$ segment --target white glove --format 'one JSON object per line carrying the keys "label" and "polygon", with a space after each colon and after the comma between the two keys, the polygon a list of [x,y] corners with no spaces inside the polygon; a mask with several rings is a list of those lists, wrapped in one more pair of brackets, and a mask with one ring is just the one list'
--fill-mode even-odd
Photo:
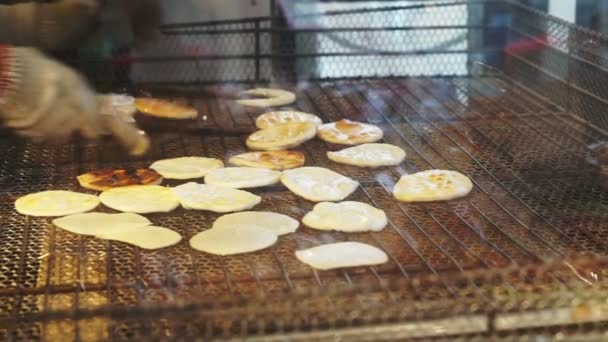
{"label": "white glove", "polygon": [[99,7],[98,0],[58,0],[47,3],[40,3],[32,2],[0,6],[0,42],[20,46],[33,46],[44,49],[55,50],[65,49],[74,45],[91,32],[95,27],[95,18],[98,13]]}
{"label": "white glove", "polygon": [[131,155],[141,155],[148,151],[150,143],[145,133],[137,128],[133,116],[137,110],[135,106],[135,101],[133,97],[123,95],[111,94],[97,96],[98,109],[102,122],[102,134],[111,135],[127,148]]}
{"label": "white glove", "polygon": [[5,125],[16,130],[18,134],[32,139],[38,142],[61,142],[67,140],[75,133],[79,133],[86,138],[95,138],[106,132],[113,135],[134,155],[142,154],[149,148],[149,141],[145,135],[115,113],[113,102],[108,106],[108,97],[96,97],[85,80],[73,70],[62,64],[48,58],[36,50],[29,48],[9,48],[8,65],[11,85],[6,92],[6,96],[0,99],[0,115],[4,120]]}

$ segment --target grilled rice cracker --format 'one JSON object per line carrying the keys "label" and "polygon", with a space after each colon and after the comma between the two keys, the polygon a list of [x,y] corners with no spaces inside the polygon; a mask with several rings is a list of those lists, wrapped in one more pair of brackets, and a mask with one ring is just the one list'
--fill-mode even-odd
{"label": "grilled rice cracker", "polygon": [[226,187],[207,184],[201,184],[193,182],[189,182],[175,187],[172,189],[184,209],[205,210],[222,213],[241,211],[250,209],[260,203],[262,198],[249,192]]}
{"label": "grilled rice cracker", "polygon": [[145,217],[141,215],[132,213],[113,213],[90,212],[70,215],[55,219],[52,222],[54,226],[69,232],[76,234],[97,236],[105,234],[114,234],[151,225],[152,223]]}
{"label": "grilled rice cracker", "polygon": [[191,156],[182,157],[159,160],[150,165],[150,168],[156,171],[165,178],[170,179],[185,179],[200,178],[205,176],[210,171],[217,168],[222,168],[224,165],[220,159]]}
{"label": "grilled rice cracker", "polygon": [[105,206],[116,210],[128,213],[135,213],[142,214],[160,212],[170,212],[179,206],[179,201],[173,192],[170,188],[157,185],[133,185],[133,186],[114,188],[103,192],[98,197]]}
{"label": "grilled rice cracker", "polygon": [[99,205],[100,201],[98,197],[93,195],[69,191],[57,190],[49,190],[30,194],[20,197],[14,203],[16,211],[24,215],[33,216],[46,216],[51,217],[58,216],[62,216],[86,212],[94,209]]}
{"label": "grilled rice cracker", "polygon": [[281,150],[295,147],[313,138],[316,134],[317,130],[315,125],[307,122],[299,123],[294,122],[270,127],[253,133],[248,138],[246,143],[249,148],[259,150]]}
{"label": "grilled rice cracker", "polygon": [[319,167],[303,167],[295,169],[283,171],[281,178],[281,182],[293,193],[310,201],[316,202],[331,201],[341,201],[355,191],[358,187],[359,183],[352,179],[328,169]]}
{"label": "grilled rice cracker", "polygon": [[327,152],[328,159],[338,163],[353,165],[360,167],[377,167],[398,165],[405,159],[406,153],[404,150],[397,146],[387,144],[373,143],[370,143],[346,148],[340,151],[333,152],[331,151]]}
{"label": "grilled rice cracker", "polygon": [[195,108],[166,100],[150,98],[135,98],[135,106],[140,113],[160,118],[175,119],[193,119],[197,117],[198,113]]}
{"label": "grilled rice cracker", "polygon": [[304,165],[305,157],[303,153],[295,151],[283,150],[277,151],[264,151],[244,153],[234,156],[229,159],[230,163],[237,166],[264,168],[279,171],[300,167]]}
{"label": "grilled rice cracker", "polygon": [[245,212],[240,212],[223,215],[214,221],[212,228],[224,227],[234,225],[239,226],[252,225],[261,226],[271,231],[277,235],[281,235],[293,233],[298,229],[300,222],[286,215],[273,212],[257,211],[243,211]]}
{"label": "grilled rice cracker", "polygon": [[167,228],[152,226],[150,221],[145,217],[138,214],[130,213],[106,213],[95,212],[89,213],[71,215],[53,220],[52,223],[57,227],[75,234],[87,235],[91,235],[101,239],[118,241],[137,246],[144,249],[158,249],[170,246],[178,243],[181,239],[180,234]]}
{"label": "grilled rice cracker", "polygon": [[98,191],[105,191],[113,188],[134,185],[157,185],[161,183],[163,179],[162,176],[155,171],[150,169],[139,169],[135,170],[117,169],[106,169],[102,170],[95,170],[78,176],[77,179],[82,187]]}
{"label": "grilled rice cracker", "polygon": [[470,179],[466,176],[456,171],[444,170],[428,170],[409,175],[403,176],[394,187],[393,194],[396,199],[405,202],[422,202],[448,200],[466,196],[472,189],[473,185]]}
{"label": "grilled rice cracker", "polygon": [[308,122],[312,123],[317,127],[321,126],[322,122],[320,118],[312,114],[296,111],[275,111],[273,112],[268,112],[263,114],[256,119],[256,124],[257,128],[262,129],[276,125],[294,122]]}
{"label": "grilled rice cracker", "polygon": [[278,183],[280,180],[281,172],[271,170],[264,168],[240,167],[229,167],[225,168],[220,168],[210,171],[205,177],[205,182],[206,184],[239,189],[261,187],[272,185]]}
{"label": "grilled rice cracker", "polygon": [[384,263],[388,261],[388,257],[386,253],[377,247],[358,242],[338,242],[296,251],[295,254],[298,260],[316,269],[325,270],[340,268],[355,267],[371,265],[376,265]]}
{"label": "grilled rice cracker", "polygon": [[331,230],[347,232],[354,232],[377,231],[384,229],[388,222],[385,212],[366,203],[351,201],[344,201],[339,203],[327,202],[322,202],[315,205],[312,211],[309,212],[303,217],[302,222],[311,228],[322,230]]}
{"label": "grilled rice cracker", "polygon": [[229,225],[224,225],[203,231],[197,234],[190,239],[190,245],[193,249],[204,252],[217,255],[231,255],[252,252],[266,248],[276,243],[278,239],[278,235],[268,229],[258,225],[238,225],[233,224]]}
{"label": "grilled rice cracker", "polygon": [[144,227],[140,227],[136,229],[129,229],[121,232],[99,235],[97,237],[104,239],[122,242],[136,246],[143,249],[153,250],[168,247],[177,244],[182,240],[182,236],[177,232],[167,228],[155,226],[146,226]]}
{"label": "grilled rice cracker", "polygon": [[375,142],[383,138],[383,132],[379,127],[369,124],[344,119],[339,121],[322,125],[318,130],[318,135],[320,139],[330,143],[348,145],[354,145]]}
{"label": "grilled rice cracker", "polygon": [[265,98],[251,99],[240,99],[236,101],[239,104],[252,107],[264,108],[266,107],[281,106],[288,105],[295,102],[296,98],[295,94],[286,90],[269,88],[256,88],[241,92],[240,95],[257,96]]}

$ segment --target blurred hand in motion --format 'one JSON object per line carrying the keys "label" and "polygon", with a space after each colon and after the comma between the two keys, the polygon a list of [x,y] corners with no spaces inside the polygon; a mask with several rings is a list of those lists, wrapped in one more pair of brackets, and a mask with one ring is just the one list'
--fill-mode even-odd
{"label": "blurred hand in motion", "polygon": [[[146,135],[116,113],[117,104],[113,102],[113,97],[96,95],[82,77],[70,68],[45,56],[33,48],[9,48],[6,67],[11,78],[8,87],[0,98],[0,115],[4,120],[5,125],[15,130],[19,134],[39,142],[62,142],[68,140],[73,134],[77,133],[90,140],[104,134],[111,134],[133,155],[140,155],[146,152],[149,146],[149,141]],[[122,104],[118,104],[121,109],[126,107]]]}
{"label": "blurred hand in motion", "polygon": [[98,0],[56,0],[56,1],[41,3],[31,2],[0,6],[0,42],[21,46],[32,46],[48,50],[60,50],[73,47],[94,30],[97,16],[100,8]]}

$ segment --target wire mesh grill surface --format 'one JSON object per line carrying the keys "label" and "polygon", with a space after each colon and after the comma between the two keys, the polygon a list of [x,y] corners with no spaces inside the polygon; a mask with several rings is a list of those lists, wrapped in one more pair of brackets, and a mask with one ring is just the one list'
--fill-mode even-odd
{"label": "wire mesh grill surface", "polygon": [[[162,97],[179,96],[200,110],[198,119],[185,125],[138,120],[153,134],[153,148],[145,159],[131,160],[111,141],[42,147],[0,136],[0,228],[0,339],[92,340],[181,339],[256,336],[310,340],[424,338],[477,340],[542,337],[606,340],[606,259],[608,244],[608,192],[590,150],[607,139],[606,37],[571,26],[511,1],[429,1],[391,8],[391,14],[419,17],[432,13],[427,22],[387,22],[387,8],[356,9],[301,16],[260,18],[212,23],[166,25],[157,48],[103,61],[77,54],[68,57],[99,85]],[[177,230],[185,239],[176,246],[149,252],[125,244],[70,234],[52,226],[49,219],[21,216],[12,208],[17,197],[48,188],[89,192],[79,187],[75,176],[97,168],[142,168],[161,158],[195,155],[226,159],[246,150],[244,142],[259,112],[242,108],[229,99],[201,96],[203,84],[231,81],[252,85],[281,84],[297,93],[296,109],[317,114],[326,122],[345,118],[373,123],[384,129],[384,141],[406,149],[407,160],[397,167],[363,169],[330,162],[325,153],[342,148],[314,139],[301,147],[309,165],[326,167],[358,180],[362,186],[348,199],[366,202],[385,210],[391,223],[382,232],[349,234],[317,231],[304,227],[266,250],[244,255],[220,257],[194,251],[188,247],[189,238],[210,226],[218,214],[180,209],[167,214],[148,215],[154,224]],[[436,168],[460,171],[472,178],[475,187],[469,196],[449,202],[406,204],[395,201],[390,191],[401,175]],[[365,242],[387,251],[390,261],[383,265],[332,271],[315,271],[296,260],[293,251],[324,243],[349,240]],[[277,211],[299,219],[314,205],[279,186],[253,191],[264,198],[256,210]],[[480,20],[491,3],[512,19],[502,27]],[[487,66],[491,53],[498,53],[503,64]],[[331,76],[322,75],[317,64],[330,65]],[[503,46],[494,46],[490,33],[498,33]],[[432,47],[423,37],[444,42]],[[420,73],[451,77],[413,77]]]}
{"label": "wire mesh grill surface", "polygon": [[[362,185],[349,199],[369,203],[385,210],[391,223],[382,232],[349,234],[317,231],[302,226],[295,234],[284,236],[271,248],[250,254],[222,257],[196,252],[188,247],[188,238],[209,227],[218,214],[183,210],[149,216],[153,223],[178,231],[185,239],[178,245],[150,252],[119,243],[70,234],[52,226],[49,219],[21,216],[12,208],[15,198],[32,192],[50,189],[82,191],[74,177],[91,169],[119,167],[145,167],[158,158],[200,155],[224,159],[246,150],[245,135],[161,134],[155,136],[152,151],[144,160],[128,161],[111,142],[43,148],[3,138],[5,155],[0,162],[1,173],[0,288],[0,338],[128,339],[146,336],[229,336],[247,333],[312,331],[440,318],[440,313],[470,317],[448,333],[488,336],[489,299],[502,290],[510,291],[497,310],[506,312],[537,308],[532,299],[536,295],[553,321],[560,298],[577,293],[593,294],[606,285],[604,262],[592,256],[605,256],[608,248],[608,193],[601,189],[595,170],[583,157],[587,144],[606,139],[606,134],[507,80],[487,77],[467,78],[421,78],[303,83],[292,88],[299,96],[294,108],[318,114],[325,122],[346,118],[377,124],[385,133],[384,141],[406,149],[407,161],[396,167],[365,169],[333,163],[327,159],[324,152],[340,148],[314,139],[298,149],[306,154],[307,164],[326,167],[358,180]],[[433,168],[456,170],[471,176],[475,186],[469,196],[445,203],[403,204],[392,199],[391,190],[400,175]],[[315,271],[296,260],[293,251],[323,243],[348,240],[368,243],[386,251],[390,261],[383,265],[332,271]],[[253,119],[259,112],[246,110],[227,99],[210,98],[193,101],[207,125],[253,130]],[[300,219],[315,204],[299,198],[281,186],[253,191],[264,198],[256,210],[276,211]],[[141,313],[110,319],[106,310],[84,316],[88,310],[116,307],[153,308],[164,304],[209,302],[213,310],[181,311],[193,316],[165,315],[149,322]],[[295,293],[337,288],[352,289],[334,296],[308,295],[296,307],[311,304],[304,319],[292,310],[271,308]],[[604,319],[605,309],[592,309],[586,319],[561,322],[575,332],[602,333],[601,326],[590,321]],[[567,333],[571,330],[534,330],[532,325],[517,326],[517,317],[501,321],[505,330],[522,329],[528,335]],[[228,299],[261,297],[266,305],[236,305],[223,311],[219,297]],[[373,292],[355,288],[401,281],[401,287]],[[510,279],[502,269],[525,269],[532,273]],[[399,312],[411,305],[419,309],[418,314],[378,310],[390,306]],[[602,292],[597,292],[589,307],[601,304]],[[66,311],[72,313],[54,320],[51,313]],[[576,298],[563,304],[569,309],[577,305]],[[563,264],[561,260],[587,260]],[[422,324],[414,331],[427,331]]]}

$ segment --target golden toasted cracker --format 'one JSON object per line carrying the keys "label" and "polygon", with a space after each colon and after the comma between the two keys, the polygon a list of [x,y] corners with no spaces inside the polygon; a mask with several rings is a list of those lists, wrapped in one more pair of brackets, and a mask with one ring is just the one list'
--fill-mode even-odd
{"label": "golden toasted cracker", "polygon": [[280,150],[278,151],[264,151],[244,153],[231,157],[229,161],[231,164],[239,166],[265,168],[280,171],[300,167],[304,165],[305,161],[305,156],[301,152],[285,150]]}
{"label": "golden toasted cracker", "polygon": [[293,122],[269,127],[253,133],[247,139],[246,144],[249,148],[259,150],[281,150],[295,147],[315,137],[317,130],[314,124],[307,122]]}
{"label": "golden toasted cracker", "polygon": [[155,171],[150,169],[127,170],[123,169],[106,169],[102,170],[96,170],[80,175],[77,178],[81,186],[85,188],[100,191],[108,190],[112,188],[134,185],[157,185],[161,183],[163,179],[162,176]]}
{"label": "golden toasted cracker", "polygon": [[195,108],[166,100],[150,98],[135,98],[135,105],[137,110],[141,113],[155,117],[173,119],[195,119],[198,113]]}
{"label": "golden toasted cracker", "polygon": [[383,132],[379,127],[369,124],[344,119],[339,121],[322,125],[318,130],[318,134],[319,138],[327,142],[337,144],[352,145],[375,142],[383,138]]}
{"label": "golden toasted cracker", "polygon": [[446,170],[427,170],[404,176],[394,185],[393,194],[397,200],[405,202],[424,202],[449,200],[465,196],[470,193],[473,188],[473,183],[467,176],[456,171]]}

